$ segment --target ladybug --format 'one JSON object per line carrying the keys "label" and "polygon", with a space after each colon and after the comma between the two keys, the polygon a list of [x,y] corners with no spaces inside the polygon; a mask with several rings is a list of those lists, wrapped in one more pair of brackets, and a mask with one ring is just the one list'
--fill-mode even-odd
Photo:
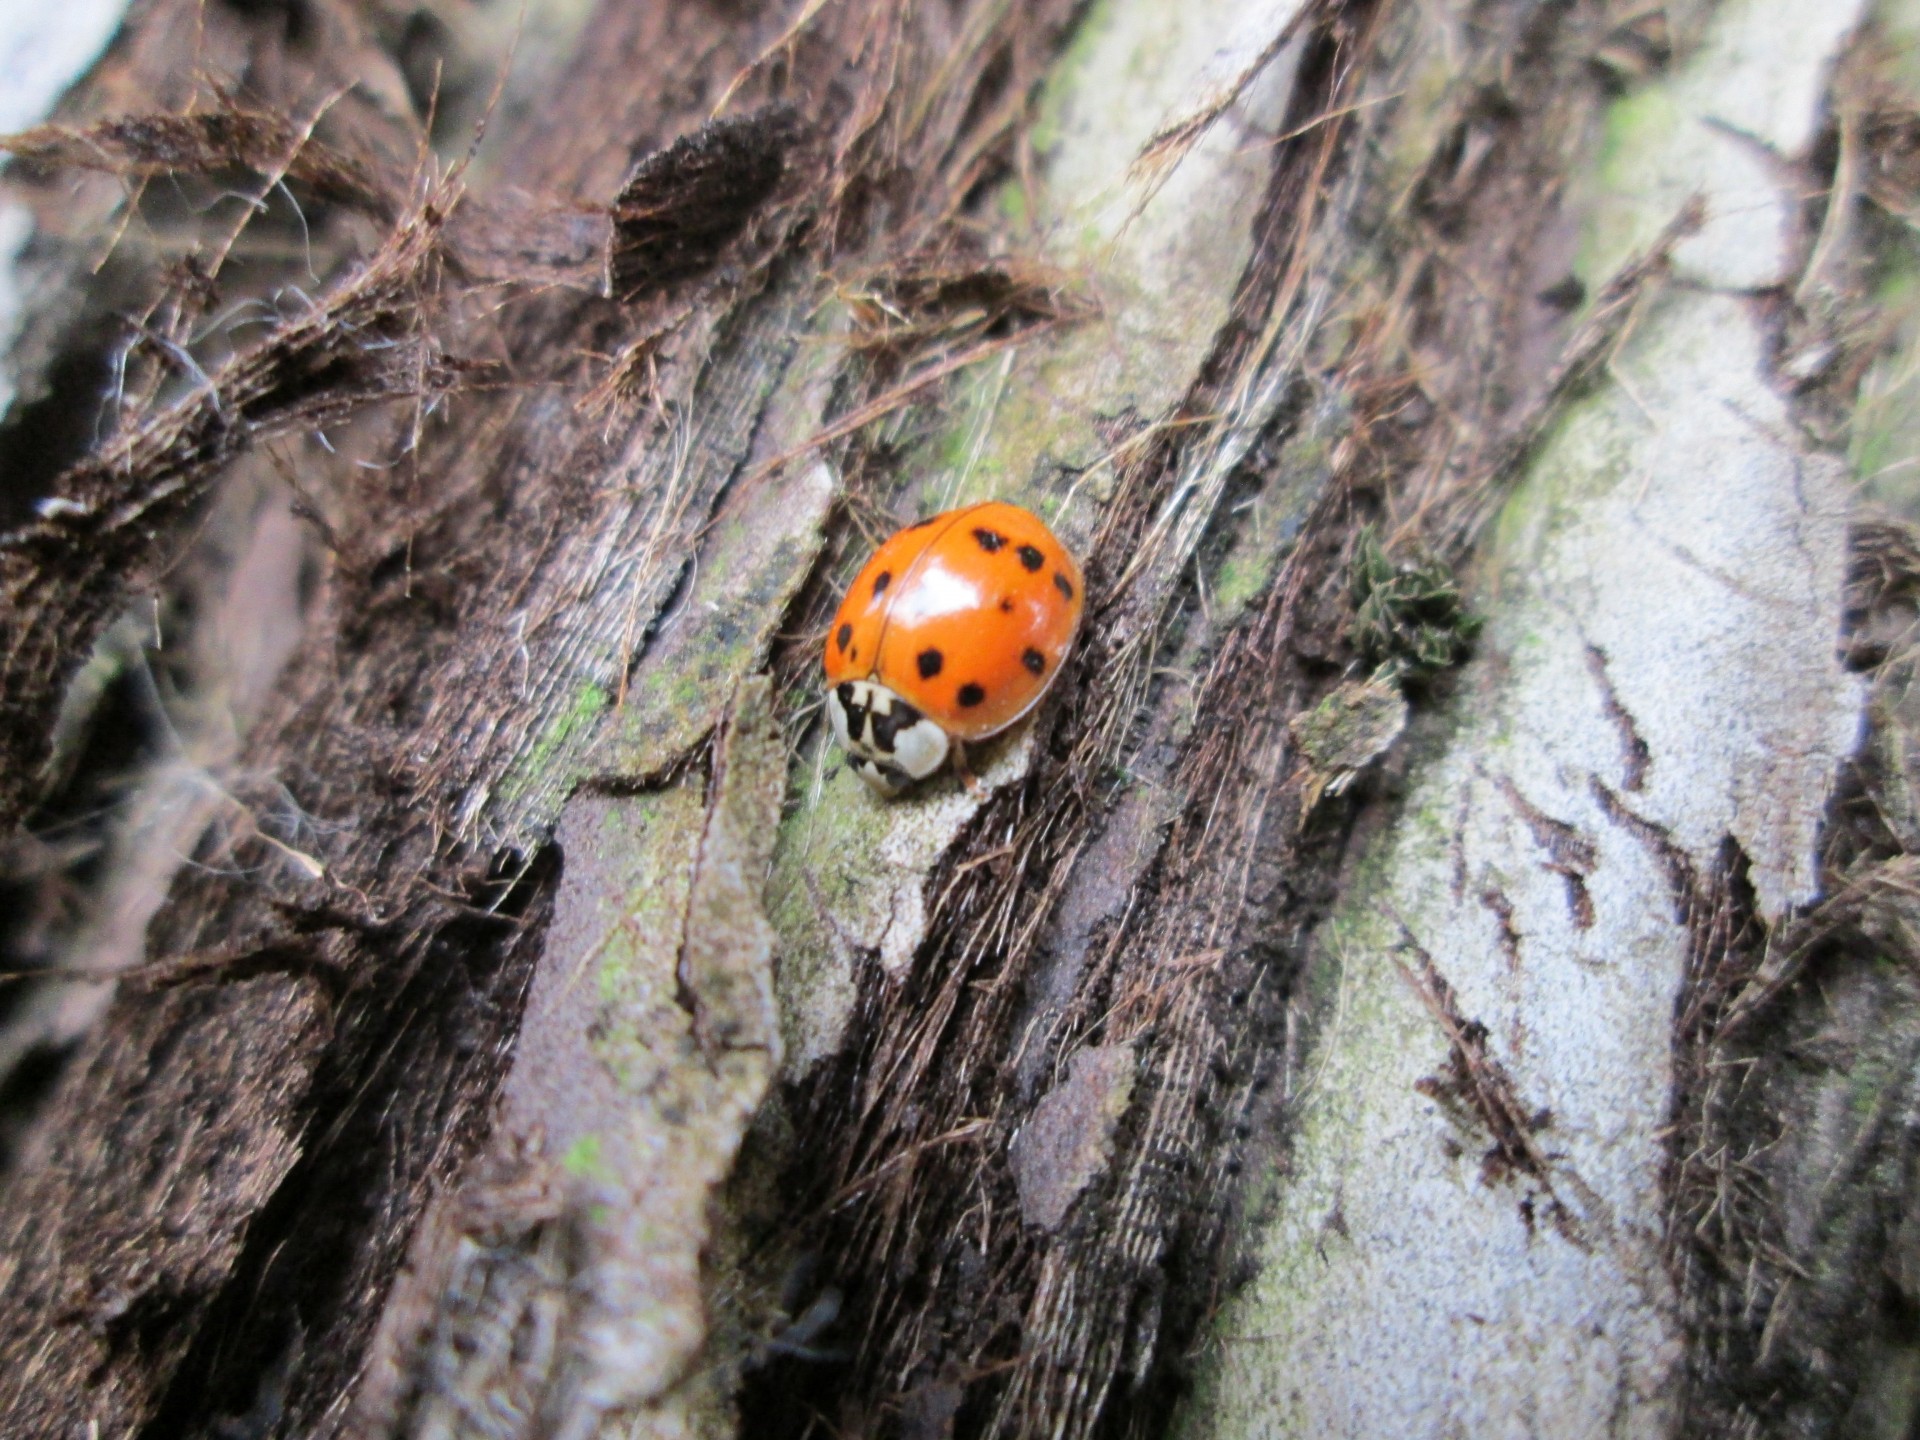
{"label": "ladybug", "polygon": [[1060,672],[1083,614],[1082,574],[1072,555],[1037,516],[1011,503],[987,502],[942,513],[896,533],[867,561],[837,611],[825,643],[826,706],[836,739],[863,781],[887,797],[938,771],[952,754],[964,774],[964,743],[986,738],[1010,726],[1033,708]]}

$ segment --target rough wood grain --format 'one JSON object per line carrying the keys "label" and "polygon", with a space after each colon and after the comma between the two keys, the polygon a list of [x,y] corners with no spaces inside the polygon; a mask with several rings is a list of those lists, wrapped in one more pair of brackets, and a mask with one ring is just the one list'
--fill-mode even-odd
{"label": "rough wood grain", "polygon": [[[1630,430],[1640,402],[1683,411],[1675,376],[1741,409],[1715,409],[1692,485],[1660,493],[1702,530],[1726,504],[1830,484],[1829,442],[1778,437],[1837,423],[1875,333],[1837,221],[1787,300],[1805,212],[1779,198],[1826,184],[1805,132],[1788,187],[1735,136],[1738,186],[1691,210],[1678,148],[1600,208],[1619,225],[1579,251],[1590,159],[1677,89],[1711,7],[1405,0],[601,4],[485,143],[428,122],[447,18],[485,7],[145,3],[114,66],[35,144],[149,184],[115,295],[133,295],[148,343],[99,449],[69,465],[41,516],[1,549],[11,747],[2,795],[39,858],[51,954],[58,900],[124,761],[102,745],[144,672],[153,734],[184,712],[172,666],[134,621],[152,592],[164,635],[197,623],[181,556],[231,493],[279,493],[309,530],[299,643],[204,771],[215,795],[178,868],[155,865],[148,951],[58,1076],[8,1178],[0,1428],[95,1420],[114,1434],[1157,1434],[1283,1423],[1267,1391],[1346,1374],[1401,1342],[1486,1359],[1419,1322],[1380,1328],[1385,1302],[1308,1338],[1234,1326],[1291,1273],[1262,1248],[1273,1220],[1309,1250],[1305,1305],[1364,1217],[1389,1213],[1415,1169],[1362,1155],[1337,1171],[1301,1102],[1326,1036],[1371,1037],[1399,1017],[1372,1074],[1383,1109],[1450,1108],[1496,1140],[1486,1180],[1546,1186],[1526,1210],[1482,1185],[1480,1150],[1455,1188],[1520,1271],[1618,1279],[1581,1247],[1592,1196],[1565,1171],[1512,1035],[1487,1026],[1485,997],[1433,937],[1343,1022],[1339,909],[1361,856],[1398,853],[1381,830],[1435,785],[1509,821],[1471,853],[1487,869],[1511,850],[1529,885],[1461,889],[1456,908],[1504,977],[1555,916],[1694,908],[1670,928],[1694,998],[1670,1034],[1599,983],[1591,1033],[1629,1025],[1641,1059],[1674,1058],[1671,1134],[1823,1136],[1805,1152],[1844,1171],[1841,1212],[1778,1171],[1723,1252],[1746,1257],[1784,1319],[1763,1335],[1677,1240],[1705,1222],[1696,1149],[1663,1168],[1651,1141],[1637,1177],[1668,1198],[1668,1250],[1636,1229],[1637,1260],[1665,1264],[1686,1307],[1670,1331],[1621,1329],[1629,1379],[1658,1394],[1617,1413],[1746,1425],[1784,1374],[1832,1424],[1906,1353],[1891,1321],[1874,1332],[1888,1357],[1834,1382],[1819,1358],[1844,1286],[1803,1286],[1776,1254],[1814,1255],[1806,1215],[1841,1214],[1819,1253],[1856,1277],[1904,1200],[1895,1096],[1846,1124],[1844,1098],[1907,1052],[1859,1037],[1777,1112],[1690,1084],[1780,1034],[1820,1035],[1811,995],[1851,937],[1901,935],[1904,851],[1875,830],[1849,903],[1803,916],[1844,691],[1827,639],[1803,621],[1832,597],[1839,521],[1830,506],[1774,559],[1735,630],[1772,616],[1800,684],[1699,680],[1777,743],[1628,895],[1601,892],[1618,857],[1492,762],[1451,772],[1432,758],[1476,697],[1534,695],[1504,610],[1464,681],[1446,667],[1474,646],[1453,573],[1602,419]],[[981,793],[944,777],[891,807],[836,768],[818,722],[818,647],[839,586],[891,525],[990,492],[1039,507],[1088,562],[1088,623],[1069,672],[1034,719],[981,756]],[[1533,625],[1592,704],[1579,712],[1635,796],[1669,792],[1681,706],[1614,682],[1609,655],[1675,631],[1632,618],[1576,653],[1561,633],[1569,600]],[[1903,133],[1885,78],[1835,172],[1899,214]],[[235,178],[205,170],[208,131],[242,125],[242,195],[297,195],[318,250],[289,244],[290,215],[175,207]],[[1738,383],[1670,327],[1686,316],[1750,329],[1777,307],[1792,399],[1769,381],[1757,328]],[[1362,1399],[1447,1414],[1446,1368],[1398,1367]],[[1304,718],[1365,691],[1393,722],[1350,751]],[[1857,607],[1890,634],[1907,572],[1891,539]],[[1529,1375],[1480,1386],[1487,1429],[1520,1424]],[[1566,1339],[1546,1303],[1498,1334],[1557,1356]],[[1897,818],[1898,727],[1883,725],[1872,807]],[[446,114],[483,112],[491,79],[470,55]],[[244,100],[174,83],[161,59],[246,84]],[[84,663],[105,697],[58,722],[66,678]],[[1764,178],[1766,226],[1723,222],[1742,185]],[[1819,723],[1771,723],[1775,705],[1827,685]],[[214,325],[221,304],[267,300],[257,330]],[[1593,1386],[1561,1385],[1555,1413],[1595,1415]],[[1512,602],[1528,585],[1482,582],[1469,604]],[[1199,1348],[1207,1404],[1178,1418]],[[1754,859],[1725,867],[1716,844],[1735,835]]]}

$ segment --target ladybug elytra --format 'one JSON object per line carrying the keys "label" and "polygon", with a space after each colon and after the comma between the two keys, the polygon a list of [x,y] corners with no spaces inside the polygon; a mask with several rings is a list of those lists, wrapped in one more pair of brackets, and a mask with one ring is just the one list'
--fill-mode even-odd
{"label": "ladybug elytra", "polygon": [[835,615],[825,646],[828,714],[836,737],[862,779],[881,795],[892,795],[936,772],[969,741],[981,740],[1008,727],[1033,708],[1059,673],[1084,611],[1082,576],[1075,559],[1036,515],[1005,502],[988,502],[945,512],[900,531],[885,542],[861,570]]}

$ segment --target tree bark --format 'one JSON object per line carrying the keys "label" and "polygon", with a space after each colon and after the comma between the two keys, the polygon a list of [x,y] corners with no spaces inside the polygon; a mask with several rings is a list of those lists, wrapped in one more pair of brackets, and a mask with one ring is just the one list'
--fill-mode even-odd
{"label": "tree bark", "polygon": [[[0,1429],[24,1435],[1905,1435],[1920,1405],[1912,1340],[1916,990],[1906,703],[1919,550],[1908,531],[1919,18],[1909,3],[1284,0],[546,6],[509,30],[466,6],[146,2],[49,123],[12,137],[11,191],[39,223],[0,454],[10,524],[0,543],[0,823],[9,826]],[[1048,701],[956,776],[882,803],[839,766],[819,710],[819,655],[840,588],[892,528],[988,496],[1038,510],[1085,565],[1087,623]]]}

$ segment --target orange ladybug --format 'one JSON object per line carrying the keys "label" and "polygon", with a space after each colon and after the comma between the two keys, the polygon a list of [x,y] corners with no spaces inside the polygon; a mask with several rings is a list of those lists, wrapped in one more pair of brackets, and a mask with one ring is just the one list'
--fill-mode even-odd
{"label": "orange ladybug", "polygon": [[1072,555],[1037,516],[1007,502],[987,502],[945,512],[900,531],[885,542],[861,570],[834,617],[825,646],[827,709],[836,739],[863,780],[881,795],[893,795],[942,768],[951,753],[964,764],[963,746],[1006,729],[1033,708],[1059,673],[1079,626],[1084,604],[1082,574]]}

